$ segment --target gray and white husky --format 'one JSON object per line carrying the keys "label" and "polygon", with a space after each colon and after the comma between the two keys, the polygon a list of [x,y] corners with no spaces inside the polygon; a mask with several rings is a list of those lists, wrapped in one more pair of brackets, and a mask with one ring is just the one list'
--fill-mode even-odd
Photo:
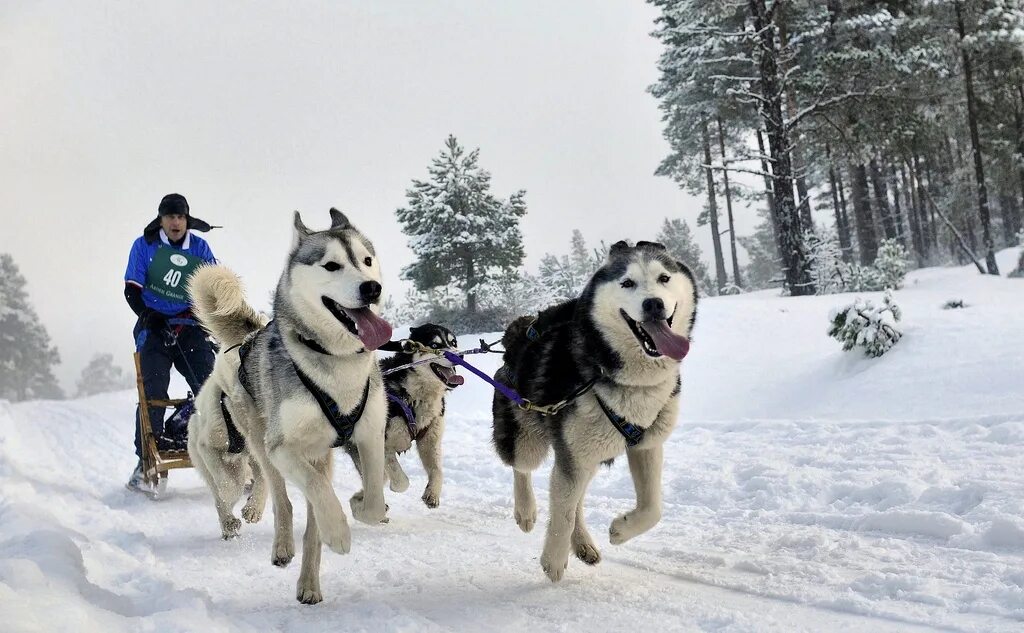
{"label": "gray and white husky", "polygon": [[[445,396],[448,391],[464,383],[450,362],[427,352],[420,351],[400,352],[380,362],[382,371],[388,372],[384,380],[389,400],[388,419],[385,434],[385,473],[393,492],[404,492],[411,484],[398,459],[398,454],[409,450],[414,442],[428,479],[422,498],[427,507],[435,508],[439,506],[443,479],[442,466],[442,442],[445,418]],[[410,340],[434,350],[457,351],[457,339],[452,331],[440,325],[426,323],[410,329]],[[360,469],[359,454],[351,441],[346,448],[356,467]],[[412,367],[397,369],[411,363],[433,359]]]}
{"label": "gray and white husky", "polygon": [[[322,601],[319,577],[321,541],[337,553],[349,553],[351,537],[344,510],[332,486],[332,447],[353,441],[363,454],[362,489],[349,500],[354,518],[374,525],[385,521],[383,449],[386,402],[375,350],[390,339],[392,327],[377,315],[381,294],[380,269],[372,244],[337,209],[331,209],[332,227],[324,231],[309,231],[296,211],[292,247],[274,296],[274,320],[261,329],[259,316],[246,302],[238,276],[223,266],[201,267],[190,280],[189,290],[197,318],[222,344],[212,375],[197,401],[198,416],[190,422],[190,454],[218,501],[218,509],[234,505],[238,480],[228,471],[230,439],[222,412],[226,410],[266,482],[257,481],[243,514],[249,520],[259,518],[268,488],[273,504],[276,524],[271,562],[282,567],[293,559],[292,508],[286,492],[285,479],[296,485],[307,499],[307,521],[296,598],[307,605]],[[222,392],[225,406],[219,407]]]}
{"label": "gray and white husky", "polygon": [[493,398],[493,442],[501,459],[514,469],[514,516],[522,531],[532,531],[538,515],[531,477],[553,446],[555,458],[550,481],[550,517],[540,565],[552,582],[562,579],[571,551],[586,564],[598,564],[601,555],[584,523],[584,494],[599,465],[626,453],[637,496],[635,509],[615,518],[610,527],[610,543],[621,544],[653,527],[660,520],[663,445],[676,424],[681,383],[680,362],[687,352],[697,304],[696,283],[688,267],[672,259],[661,244],[618,242],[611,247],[606,263],[594,275],[578,298],[542,311],[537,318],[523,317],[512,323],[504,333],[505,361],[494,378],[511,386],[533,403],[543,405],[560,402],[592,382],[592,388],[550,417],[521,409],[498,391]]}

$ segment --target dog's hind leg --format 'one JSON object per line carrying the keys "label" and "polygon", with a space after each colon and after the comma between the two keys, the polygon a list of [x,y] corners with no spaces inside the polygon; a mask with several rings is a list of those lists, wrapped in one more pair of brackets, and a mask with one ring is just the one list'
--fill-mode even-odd
{"label": "dog's hind leg", "polygon": [[396,452],[386,450],[385,461],[385,472],[386,478],[390,483],[389,487],[394,492],[403,493],[409,488],[410,482],[399,461]]}
{"label": "dog's hind leg", "polygon": [[314,510],[311,504],[307,501],[307,522],[303,540],[303,552],[300,575],[298,580],[296,597],[298,601],[304,604],[315,604],[322,601],[322,595],[320,585],[321,541]]}
{"label": "dog's hind leg", "polygon": [[568,463],[557,454],[550,481],[550,517],[541,560],[542,568],[552,582],[561,581],[568,563],[568,557],[579,504],[587,484],[592,476],[592,472],[584,472]]}
{"label": "dog's hind leg", "polygon": [[230,464],[223,453],[196,441],[190,447],[190,454],[193,464],[212,492],[221,530],[222,538],[228,540],[238,536],[241,521],[233,515],[233,506],[241,495],[241,488],[237,483]]}
{"label": "dog's hind leg", "polygon": [[614,519],[609,530],[611,544],[621,544],[647,531],[660,521],[662,508],[661,487],[661,480],[663,460],[663,447],[661,444],[642,449],[632,448],[627,449],[627,456],[636,494],[636,508]]}
{"label": "dog's hind leg", "polygon": [[250,456],[248,461],[253,481],[252,489],[248,498],[242,509],[242,516],[245,521],[249,523],[256,523],[261,519],[265,508],[268,490],[265,477],[257,460]]}
{"label": "dog's hind leg", "polygon": [[270,459],[290,481],[300,488],[315,514],[323,543],[337,553],[349,553],[351,545],[351,533],[345,514],[332,486],[331,477],[331,464],[332,454],[329,449],[320,457],[312,460],[302,451],[287,444],[280,444],[269,451]]}
{"label": "dog's hind leg", "polygon": [[436,508],[439,504],[443,479],[441,438],[444,430],[444,418],[437,418],[430,425],[422,436],[416,442],[417,451],[428,477],[428,481],[422,499],[428,508]]}
{"label": "dog's hind leg", "polygon": [[572,533],[571,542],[576,557],[588,565],[595,565],[601,561],[601,555],[586,526],[584,512],[585,491],[594,473],[592,469],[591,476],[584,485],[584,492],[581,496],[576,508],[576,512],[574,528]]}
{"label": "dog's hind leg", "polygon": [[532,471],[522,471],[514,468],[514,514],[516,522],[523,532],[531,532],[537,520],[537,506],[532,483]]}

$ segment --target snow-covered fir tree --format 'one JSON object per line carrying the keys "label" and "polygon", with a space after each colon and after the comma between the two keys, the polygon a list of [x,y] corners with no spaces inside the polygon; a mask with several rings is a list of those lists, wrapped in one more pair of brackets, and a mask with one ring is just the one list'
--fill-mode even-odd
{"label": "snow-covered fir tree", "polygon": [[845,352],[860,346],[868,357],[878,357],[890,350],[902,337],[902,331],[898,324],[902,316],[901,310],[893,299],[891,291],[887,291],[884,296],[882,306],[877,306],[869,300],[857,298],[854,304],[838,310],[834,310],[830,317],[830,326],[827,334],[841,343]]}
{"label": "snow-covered fir tree", "polygon": [[561,257],[548,253],[544,255],[540,263],[537,278],[542,291],[552,303],[560,302],[577,297],[592,275],[603,262],[603,258],[597,253],[588,250],[582,233],[577,229],[572,234],[570,253]]}
{"label": "snow-covered fir tree", "polygon": [[63,394],[53,374],[53,369],[60,361],[58,350],[50,342],[49,336],[30,303],[26,289],[26,281],[10,254],[0,254],[0,398],[16,401],[45,398],[62,398]]}
{"label": "snow-covered fir tree", "polygon": [[76,397],[83,397],[103,393],[122,390],[131,388],[134,381],[121,367],[115,365],[112,354],[108,353],[95,354],[82,372],[76,387]]}
{"label": "snow-covered fir tree", "polygon": [[521,265],[524,253],[519,222],[526,212],[525,191],[514,192],[507,200],[499,199],[490,193],[490,173],[478,166],[479,148],[467,153],[454,136],[449,136],[440,155],[431,162],[428,180],[414,180],[413,185],[406,193],[408,205],[397,210],[396,214],[404,232],[410,237],[409,245],[418,260],[403,270],[404,278],[412,280],[420,291],[454,283],[464,292],[466,311],[475,313],[478,306],[478,289],[481,284],[515,269]]}
{"label": "snow-covered fir tree", "polygon": [[670,220],[666,218],[655,240],[664,245],[673,258],[687,265],[696,278],[699,292],[703,296],[710,295],[715,287],[711,280],[707,266],[703,260],[701,249],[694,239],[690,228],[684,220],[678,218]]}

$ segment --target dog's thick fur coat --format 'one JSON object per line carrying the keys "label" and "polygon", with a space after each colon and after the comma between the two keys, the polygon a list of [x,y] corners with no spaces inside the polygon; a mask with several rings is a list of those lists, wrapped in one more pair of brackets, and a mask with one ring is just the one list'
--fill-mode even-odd
{"label": "dog's thick fur coat", "polygon": [[[239,523],[230,513],[244,477],[239,466],[251,457],[255,479],[253,491],[242,512],[247,521],[259,520],[268,491],[274,506],[275,532],[271,555],[273,565],[286,566],[294,556],[292,507],[285,488],[285,479],[298,486],[307,500],[307,524],[303,542],[303,559],[296,593],[298,601],[311,604],[322,601],[319,577],[321,542],[340,554],[349,552],[352,540],[344,511],[331,483],[332,450],[340,436],[300,377],[300,371],[345,414],[357,411],[367,394],[350,440],[367,456],[362,465],[362,489],[349,501],[355,519],[374,525],[387,520],[383,493],[383,446],[386,406],[383,385],[374,350],[390,338],[391,328],[374,313],[381,294],[379,266],[371,243],[353,227],[344,214],[332,209],[332,227],[325,231],[310,231],[295,213],[293,244],[274,296],[274,320],[267,325],[246,302],[238,277],[222,266],[201,267],[191,279],[189,289],[197,318],[222,346],[213,373],[197,399],[197,413],[190,422],[189,454],[214,493],[224,537],[236,535]],[[243,454],[229,454],[227,432],[220,405],[221,393],[225,394],[225,405],[246,446]],[[245,341],[248,352],[243,361],[238,346]]]}
{"label": "dog's thick fur coat", "polygon": [[[547,309],[535,318],[522,318],[512,323],[504,334],[505,361],[494,378],[514,387],[522,396],[537,404],[557,403],[588,382],[597,379],[592,389],[551,417],[521,409],[498,391],[493,398],[493,442],[501,459],[514,469],[515,521],[524,532],[532,531],[538,516],[531,475],[553,447],[555,459],[550,481],[550,518],[540,563],[552,582],[562,579],[570,550],[587,565],[600,562],[600,553],[584,522],[584,494],[599,465],[626,453],[637,496],[635,508],[613,520],[609,531],[611,544],[620,544],[650,529],[660,520],[663,445],[676,424],[681,383],[680,362],[687,350],[697,307],[696,283],[688,267],[671,259],[661,245],[641,241],[634,247],[622,241],[612,246],[607,263],[597,271],[578,298]],[[602,404],[643,431],[642,441],[630,447],[602,409]]]}

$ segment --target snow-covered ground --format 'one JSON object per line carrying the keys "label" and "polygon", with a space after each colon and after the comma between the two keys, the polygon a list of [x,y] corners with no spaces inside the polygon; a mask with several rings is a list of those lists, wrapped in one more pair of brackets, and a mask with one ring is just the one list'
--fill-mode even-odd
{"label": "snow-covered ground", "polygon": [[[473,379],[450,396],[442,506],[430,511],[418,499],[426,479],[413,454],[403,459],[414,485],[403,495],[388,493],[391,523],[377,528],[353,522],[353,550],[347,557],[325,551],[322,583],[326,601],[310,608],[293,600],[299,559],[284,571],[270,566],[271,520],[243,527],[240,539],[223,542],[208,493],[193,471],[174,471],[168,497],[155,503],[122,488],[134,461],[131,448],[134,393],[126,392],[67,402],[0,403],[0,631],[513,631],[526,630],[879,631],[1024,631],[1024,280],[982,277],[970,268],[917,270],[895,297],[904,311],[905,338],[887,355],[875,360],[844,352],[825,333],[830,309],[853,301],[850,295],[790,299],[763,292],[702,302],[692,352],[684,364],[682,419],[666,449],[664,517],[656,529],[622,546],[608,545],[606,528],[615,516],[633,506],[633,490],[624,459],[597,476],[588,493],[587,519],[605,558],[595,569],[572,560],[564,581],[553,586],[539,570],[543,525],[523,535],[512,520],[511,475],[489,448],[489,391]],[[334,479],[343,500],[357,488],[353,467],[340,458]],[[536,478],[542,522],[546,513],[546,473]],[[298,536],[304,519],[300,494],[292,489]],[[1009,271],[1019,251],[1002,252],[999,265]],[[946,299],[964,299],[967,309],[942,310]],[[493,371],[497,357],[479,361]]]}

